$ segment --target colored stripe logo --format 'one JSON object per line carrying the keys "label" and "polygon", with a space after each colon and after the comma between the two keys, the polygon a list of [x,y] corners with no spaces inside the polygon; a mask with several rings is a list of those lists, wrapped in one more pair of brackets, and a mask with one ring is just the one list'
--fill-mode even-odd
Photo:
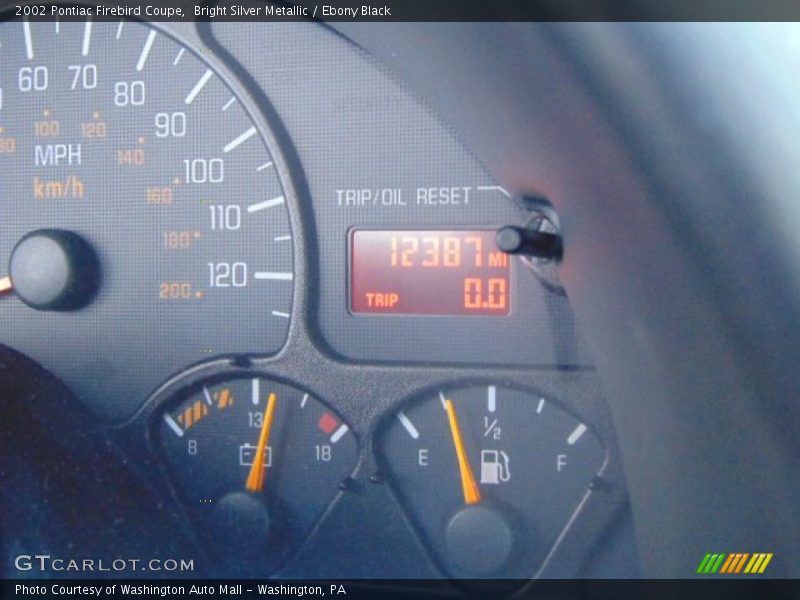
{"label": "colored stripe logo", "polygon": [[707,553],[702,560],[696,570],[697,574],[762,574],[767,567],[773,556],[773,553]]}

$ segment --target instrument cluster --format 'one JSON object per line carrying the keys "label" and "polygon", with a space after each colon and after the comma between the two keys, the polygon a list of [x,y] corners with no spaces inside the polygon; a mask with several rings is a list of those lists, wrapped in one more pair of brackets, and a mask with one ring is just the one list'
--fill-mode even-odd
{"label": "instrument cluster", "polygon": [[[167,25],[135,21],[61,22],[12,18],[0,23],[0,184],[2,202],[0,343],[36,361],[67,386],[121,453],[138,466],[217,574],[375,577],[378,563],[388,577],[525,578],[577,575],[580,561],[625,508],[625,488],[612,427],[590,359],[555,269],[562,250],[557,217],[544,199],[514,195],[494,181],[452,131],[389,71],[345,39],[313,23]],[[404,546],[418,550],[399,557],[389,551]]]}

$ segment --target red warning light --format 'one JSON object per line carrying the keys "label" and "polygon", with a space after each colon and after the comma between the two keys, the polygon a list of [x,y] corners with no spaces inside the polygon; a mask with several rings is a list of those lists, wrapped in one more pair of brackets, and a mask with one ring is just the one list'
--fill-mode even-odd
{"label": "red warning light", "polygon": [[337,419],[329,412],[325,412],[319,420],[318,425],[319,429],[326,434],[331,434],[338,425],[339,423]]}

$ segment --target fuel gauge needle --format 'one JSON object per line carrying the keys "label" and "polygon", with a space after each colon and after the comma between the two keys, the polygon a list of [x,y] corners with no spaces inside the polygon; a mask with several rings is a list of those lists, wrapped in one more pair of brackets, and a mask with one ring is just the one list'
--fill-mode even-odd
{"label": "fuel gauge needle", "polygon": [[4,295],[10,293],[13,289],[13,285],[11,281],[10,277],[4,277],[0,279],[0,295]]}
{"label": "fuel gauge needle", "polygon": [[246,489],[251,492],[259,492],[263,491],[265,469],[264,468],[265,452],[269,442],[270,433],[273,421],[275,407],[277,398],[274,392],[269,395],[266,408],[265,408],[261,430],[255,456],[246,482]]}
{"label": "fuel gauge needle", "polygon": [[469,505],[479,503],[481,499],[480,491],[468,461],[460,428],[458,422],[452,400],[444,399],[444,406],[447,413],[454,444],[458,460],[465,505]]}

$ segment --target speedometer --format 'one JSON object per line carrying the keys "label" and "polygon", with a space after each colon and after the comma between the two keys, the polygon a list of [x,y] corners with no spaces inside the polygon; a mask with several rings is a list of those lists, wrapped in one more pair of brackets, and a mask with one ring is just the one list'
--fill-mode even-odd
{"label": "speedometer", "polygon": [[[12,21],[0,25],[0,179],[2,235],[0,239],[0,265],[8,264],[6,288],[17,292],[1,298],[2,341],[62,370],[56,373],[99,413],[112,418],[124,418],[159,382],[188,364],[217,355],[277,352],[285,342],[292,312],[294,271],[291,207],[293,197],[281,158],[265,122],[250,108],[243,90],[235,86],[201,44],[183,44],[158,27],[133,21],[72,23]],[[51,342],[43,350],[39,330],[46,318]],[[92,332],[94,344],[83,353],[72,352],[70,348],[83,347],[87,330]],[[103,398],[117,396],[113,407]],[[118,398],[121,389],[130,397]]]}

